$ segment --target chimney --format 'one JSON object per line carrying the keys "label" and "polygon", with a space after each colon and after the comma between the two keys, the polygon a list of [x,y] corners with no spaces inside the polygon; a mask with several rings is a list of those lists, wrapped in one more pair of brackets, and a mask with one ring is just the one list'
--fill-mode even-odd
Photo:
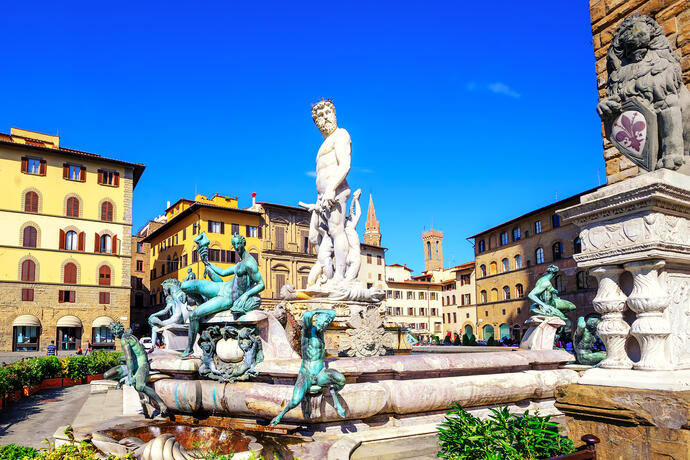
{"label": "chimney", "polygon": [[168,200],[166,204],[166,209],[170,208],[171,204],[169,200]]}
{"label": "chimney", "polygon": [[251,197],[252,195],[252,206],[253,208],[256,204],[256,194],[257,196],[256,192],[252,192]]}

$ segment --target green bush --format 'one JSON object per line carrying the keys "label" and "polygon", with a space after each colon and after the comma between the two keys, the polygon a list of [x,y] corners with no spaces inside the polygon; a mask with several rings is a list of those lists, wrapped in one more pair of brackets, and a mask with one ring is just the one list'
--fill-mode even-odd
{"label": "green bush", "polygon": [[6,445],[0,446],[0,460],[34,459],[38,455],[38,451],[33,448],[24,446],[20,446],[13,444]]}
{"label": "green bush", "polygon": [[498,341],[497,341],[492,337],[490,337],[487,341],[487,346],[497,346],[499,345]]}
{"label": "green bush", "polygon": [[122,354],[105,350],[96,350],[86,356],[88,371],[89,375],[92,375],[104,373],[111,368],[119,365],[119,356]]}
{"label": "green bush", "polygon": [[466,346],[476,346],[477,344],[476,337],[473,335],[469,336],[466,332],[463,336],[462,340],[462,344]]}
{"label": "green bush", "polygon": [[488,420],[482,420],[470,414],[456,403],[447,414],[445,420],[438,429],[440,450],[437,457],[453,460],[530,460],[566,454],[574,450],[573,442],[567,438],[561,437],[556,423],[550,421],[550,416],[529,415],[527,411],[521,415],[510,414],[506,407],[492,408]]}
{"label": "green bush", "polygon": [[74,356],[69,358],[67,369],[67,377],[74,380],[79,380],[85,378],[88,373],[88,362],[86,357],[82,356]]}

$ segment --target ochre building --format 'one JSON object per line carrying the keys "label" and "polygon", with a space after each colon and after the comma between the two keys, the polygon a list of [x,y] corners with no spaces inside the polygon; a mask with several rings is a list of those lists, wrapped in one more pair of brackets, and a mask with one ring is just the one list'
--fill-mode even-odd
{"label": "ochre building", "polygon": [[115,319],[129,325],[132,204],[133,190],[144,170],[144,166],[60,146],[60,137],[12,128],[9,134],[0,134],[0,241],[2,248],[0,259],[0,312],[3,316],[0,332],[0,350],[31,351],[43,350],[53,340],[60,350],[75,350],[89,341],[96,347],[114,348],[115,343],[106,325]]}
{"label": "ochre building", "polygon": [[470,336],[476,334],[476,296],[475,273],[475,262],[469,262],[444,270],[454,275],[453,279],[444,282],[444,286],[442,294],[443,332],[444,337],[450,331],[453,338],[456,333],[461,336],[466,333]]}
{"label": "ochre building", "polygon": [[151,244],[142,240],[147,236],[165,223],[165,217],[160,220],[156,219],[148,222],[134,235],[132,235],[131,286],[130,306],[131,326],[134,333],[137,337],[141,337],[150,335],[150,331],[147,320],[150,315],[155,312],[157,308],[150,290],[150,254]]}
{"label": "ochre building", "polygon": [[537,279],[543,275],[550,264],[559,266],[560,272],[553,282],[561,297],[574,303],[579,308],[571,315],[572,319],[592,311],[592,300],[595,294],[595,283],[584,270],[578,270],[572,256],[581,250],[578,228],[571,224],[562,225],[556,211],[579,203],[580,196],[593,191],[593,189],[533,211],[472,236],[474,242],[476,271],[477,335],[479,340],[487,340],[491,337],[498,340],[505,337],[519,340],[526,329],[523,324],[529,316],[529,309],[532,303],[527,297]]}

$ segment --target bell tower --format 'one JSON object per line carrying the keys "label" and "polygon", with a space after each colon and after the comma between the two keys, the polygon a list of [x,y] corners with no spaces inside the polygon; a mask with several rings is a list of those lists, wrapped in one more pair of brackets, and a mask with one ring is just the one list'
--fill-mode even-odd
{"label": "bell tower", "polygon": [[380,230],[380,226],[379,222],[376,217],[373,201],[371,193],[369,201],[367,219],[365,225],[364,240],[365,244],[377,246],[381,246],[381,240],[382,236]]}
{"label": "bell tower", "polygon": [[443,252],[442,245],[443,233],[440,231],[431,229],[422,233],[424,251],[425,271],[438,270],[443,269]]}

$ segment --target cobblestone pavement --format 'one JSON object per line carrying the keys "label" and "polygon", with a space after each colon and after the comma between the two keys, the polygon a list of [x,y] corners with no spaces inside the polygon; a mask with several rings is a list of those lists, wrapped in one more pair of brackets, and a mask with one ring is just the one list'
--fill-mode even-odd
{"label": "cobblestone pavement", "polygon": [[[0,363],[12,363],[23,359],[37,357],[42,357],[46,356],[44,351],[40,351],[38,352],[0,352]],[[76,351],[63,351],[58,353],[58,357],[72,356],[76,355]]]}
{"label": "cobblestone pavement", "polygon": [[20,400],[3,408],[0,412],[0,445],[13,443],[38,448],[46,446],[41,441],[45,439],[50,439],[59,426],[73,424],[75,418],[89,395],[90,385],[77,385],[75,386],[42,390],[31,396]]}

